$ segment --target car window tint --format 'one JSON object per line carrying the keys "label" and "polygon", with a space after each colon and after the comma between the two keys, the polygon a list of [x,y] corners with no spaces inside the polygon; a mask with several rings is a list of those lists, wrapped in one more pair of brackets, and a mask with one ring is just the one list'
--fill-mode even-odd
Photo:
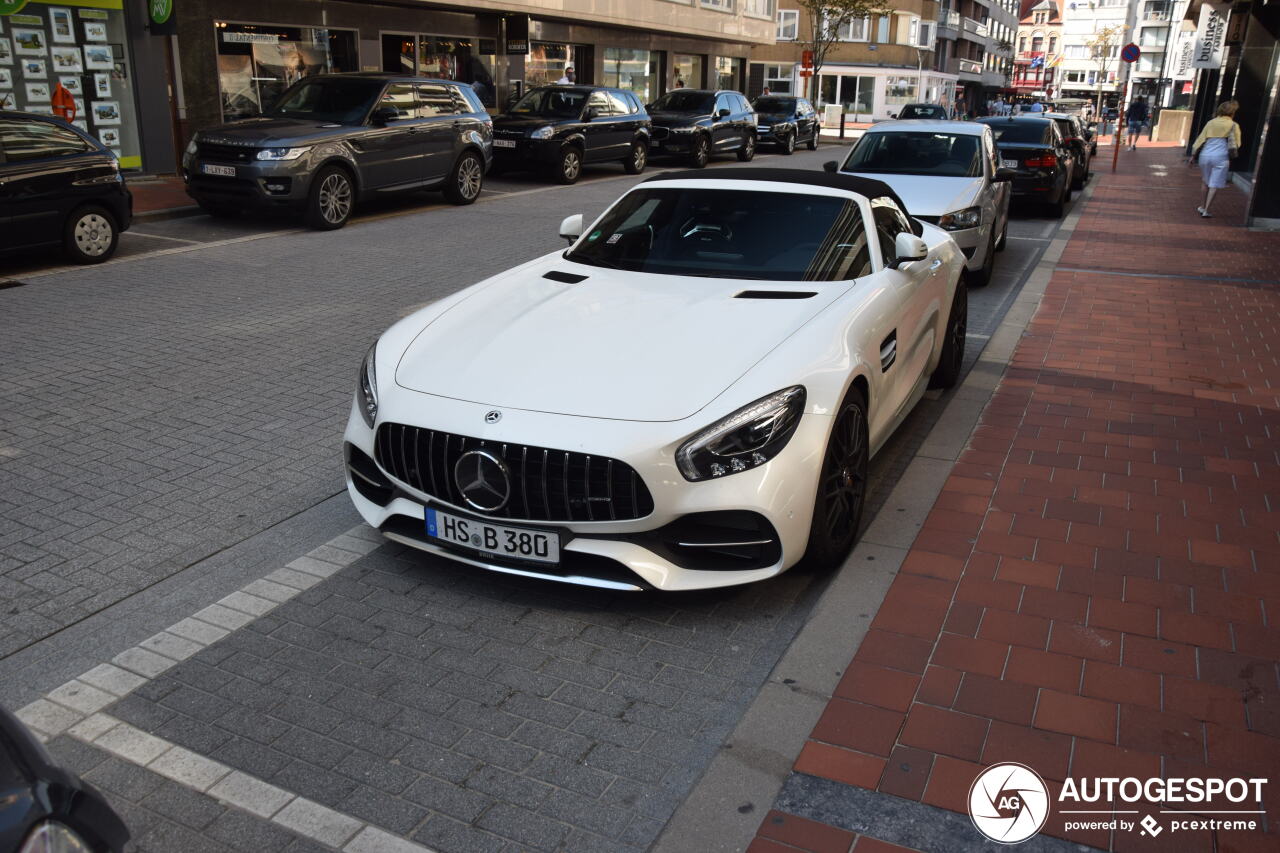
{"label": "car window tint", "polygon": [[895,244],[898,233],[911,230],[902,213],[893,200],[887,197],[879,197],[871,201],[872,212],[885,266],[892,264],[897,259]]}
{"label": "car window tint", "polygon": [[410,118],[416,116],[417,104],[413,85],[408,83],[395,83],[388,86],[384,92],[378,104],[378,108],[394,107],[400,118]]}
{"label": "car window tint", "polygon": [[441,84],[417,84],[416,88],[417,96],[417,105],[416,116],[423,118],[429,118],[455,114],[457,107],[448,87]]}
{"label": "car window tint", "polygon": [[714,110],[717,114],[722,110],[733,110],[727,95],[721,95],[716,98]]}
{"label": "car window tint", "polygon": [[1053,126],[1052,122],[1026,121],[1007,121],[989,123],[993,131],[997,142],[1041,144],[1050,141],[1045,135],[1052,130]]}
{"label": "car window tint", "polygon": [[596,110],[599,116],[608,116],[613,114],[613,107],[604,91],[592,92],[587,102],[587,106]]}
{"label": "car window tint", "polygon": [[635,94],[628,92],[624,92],[625,95],[630,105],[630,110],[628,111],[632,114],[638,114],[642,109],[642,104]]}
{"label": "car window tint", "polygon": [[0,144],[3,148],[6,161],[13,162],[67,156],[92,150],[90,144],[74,132],[51,123],[35,120],[12,118],[2,118],[0,122]]}
{"label": "car window tint", "polygon": [[465,87],[449,86],[448,89],[454,103],[454,113],[459,114],[473,113],[484,110],[476,98],[475,91],[470,87]]}
{"label": "car window tint", "polygon": [[610,106],[611,113],[614,115],[626,115],[631,112],[630,107],[618,93],[608,92],[606,96]]}
{"label": "car window tint", "polygon": [[982,175],[980,140],[976,135],[926,132],[897,132],[866,133],[844,165],[843,170],[851,172],[954,177],[978,177]]}
{"label": "car window tint", "polygon": [[589,265],[666,275],[794,281],[826,281],[856,278],[871,271],[866,230],[858,205],[851,200],[833,196],[765,191],[696,188],[638,188],[619,200],[573,250],[568,258]]}

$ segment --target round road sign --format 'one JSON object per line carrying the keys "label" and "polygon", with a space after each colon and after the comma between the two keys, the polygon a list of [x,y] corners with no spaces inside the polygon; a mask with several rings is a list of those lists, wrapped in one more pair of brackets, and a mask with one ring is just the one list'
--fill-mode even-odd
{"label": "round road sign", "polygon": [[1139,58],[1141,54],[1140,48],[1135,43],[1128,43],[1121,51],[1121,57],[1124,62],[1131,63],[1136,62]]}

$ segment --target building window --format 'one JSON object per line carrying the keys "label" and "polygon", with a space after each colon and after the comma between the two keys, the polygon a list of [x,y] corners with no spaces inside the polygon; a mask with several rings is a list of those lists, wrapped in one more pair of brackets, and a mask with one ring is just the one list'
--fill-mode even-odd
{"label": "building window", "polygon": [[773,64],[764,64],[764,86],[773,94],[791,94],[793,89],[793,74],[791,65]]}
{"label": "building window", "polygon": [[734,7],[733,0],[700,0],[700,3],[703,8],[710,8],[728,12],[732,12]]}
{"label": "building window", "polygon": [[1148,0],[1144,5],[1144,11],[1143,16],[1146,19],[1163,20],[1170,20],[1171,4],[1168,0]]}
{"label": "building window", "polygon": [[914,76],[892,76],[886,78],[886,105],[892,106],[912,103],[917,100],[917,89],[918,77]]}
{"label": "building window", "polygon": [[1164,27],[1146,27],[1141,30],[1139,45],[1144,49],[1163,49],[1167,43],[1168,28]]}
{"label": "building window", "polygon": [[843,111],[858,114],[871,114],[873,109],[875,82],[876,78],[872,76],[838,75],[822,74],[819,87],[818,102],[819,107],[829,104],[840,104]]}
{"label": "building window", "polygon": [[1037,35],[1032,38],[1031,49],[1031,53],[1040,53],[1043,49],[1043,36]]}
{"label": "building window", "polygon": [[911,17],[908,23],[907,39],[906,43],[910,45],[914,45],[918,44],[919,32],[919,18]]}
{"label": "building window", "polygon": [[1051,35],[1049,38],[1047,50],[1048,53],[1052,54],[1056,52],[1057,40],[1056,36]]}
{"label": "building window", "polygon": [[743,62],[742,58],[716,57],[714,66],[715,76],[715,88],[721,90],[738,90],[741,85],[740,81]]}
{"label": "building window", "polygon": [[656,63],[651,63],[651,54],[648,50],[625,48],[604,48],[603,53],[603,85],[633,91],[645,102],[656,98],[658,94]]}
{"label": "building window", "polygon": [[745,14],[758,17],[770,18],[774,18],[775,0],[744,0],[743,5],[743,10]]}
{"label": "building window", "polygon": [[703,71],[704,57],[699,55],[674,54],[673,59],[673,68],[675,76],[673,82],[676,88],[701,88],[705,85]]}
{"label": "building window", "polygon": [[836,40],[846,42],[859,42],[868,40],[867,34],[869,30],[869,18],[858,18],[838,27],[836,31]]}
{"label": "building window", "polygon": [[1019,39],[1019,52],[1023,53],[1027,52],[1027,37],[1022,35]]}
{"label": "building window", "polygon": [[935,35],[936,23],[931,21],[920,22],[918,37],[918,46],[925,48],[932,49],[934,45]]}
{"label": "building window", "polygon": [[799,14],[798,10],[779,10],[777,14],[777,26],[776,39],[780,41],[791,41],[796,40],[798,33],[798,20]]}
{"label": "building window", "polygon": [[882,43],[890,43],[890,16],[884,16],[879,18],[877,29],[877,42]]}

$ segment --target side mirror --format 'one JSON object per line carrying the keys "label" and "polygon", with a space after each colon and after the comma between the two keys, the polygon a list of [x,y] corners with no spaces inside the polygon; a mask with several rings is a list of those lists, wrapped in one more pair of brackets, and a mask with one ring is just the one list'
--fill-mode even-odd
{"label": "side mirror", "polygon": [[895,248],[896,262],[892,265],[899,269],[906,263],[925,258],[929,252],[924,240],[912,233],[904,231],[899,233],[895,239]]}
{"label": "side mirror", "polygon": [[889,117],[891,119],[896,119],[898,118],[898,114],[890,114]]}
{"label": "side mirror", "polygon": [[720,118],[727,118],[731,114],[729,109],[722,109],[718,111],[717,116]]}
{"label": "side mirror", "polygon": [[571,244],[577,240],[582,234],[584,222],[582,214],[574,214],[563,219],[559,227],[559,236],[567,240]]}
{"label": "side mirror", "polygon": [[599,110],[595,107],[587,107],[584,111],[582,118],[583,121],[588,122],[592,121],[599,117]]}
{"label": "side mirror", "polygon": [[372,124],[379,126],[383,126],[390,122],[399,119],[399,112],[395,107],[387,106],[375,108],[372,114],[370,120]]}
{"label": "side mirror", "polygon": [[1016,174],[1016,170],[1002,167],[997,169],[993,177],[993,182],[1009,182],[1015,179]]}
{"label": "side mirror", "polygon": [[835,173],[839,171],[839,165],[838,161],[832,160],[824,163],[823,166],[824,170],[828,172]]}

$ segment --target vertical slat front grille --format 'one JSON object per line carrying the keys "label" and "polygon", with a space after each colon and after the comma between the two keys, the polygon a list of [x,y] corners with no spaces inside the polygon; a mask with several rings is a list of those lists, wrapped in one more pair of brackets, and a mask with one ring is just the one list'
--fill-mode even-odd
{"label": "vertical slat front grille", "polygon": [[421,492],[458,506],[467,506],[455,482],[454,469],[465,450],[483,448],[503,459],[511,475],[511,491],[507,503],[497,511],[485,513],[494,517],[538,521],[562,521],[631,520],[649,515],[653,509],[652,497],[642,479],[628,464],[608,458],[533,446],[488,441],[387,422],[380,426],[375,445],[378,464],[394,478]]}

